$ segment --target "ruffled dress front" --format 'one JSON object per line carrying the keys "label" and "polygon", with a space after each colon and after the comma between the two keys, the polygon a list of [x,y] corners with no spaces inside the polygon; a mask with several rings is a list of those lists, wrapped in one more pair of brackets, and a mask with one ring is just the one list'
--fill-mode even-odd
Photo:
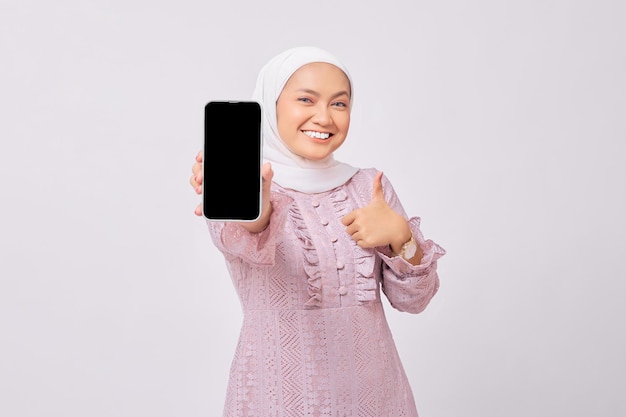
{"label": "ruffled dress front", "polygon": [[[413,232],[424,253],[422,264],[415,266],[391,254],[388,248],[362,249],[346,234],[341,218],[353,210],[367,205],[371,198],[375,169],[361,169],[344,185],[324,193],[306,194],[272,185],[273,214],[268,229],[254,235],[234,223],[208,222],[213,242],[224,255],[244,312],[242,327],[231,370],[223,416],[228,417],[417,417],[417,412],[413,396],[385,317],[381,300],[381,289],[395,309],[418,314],[427,306],[439,287],[436,264],[445,251],[431,240],[425,240],[419,228],[419,218],[408,219]],[[390,183],[383,176],[383,188],[387,202],[397,212],[406,215]]]}

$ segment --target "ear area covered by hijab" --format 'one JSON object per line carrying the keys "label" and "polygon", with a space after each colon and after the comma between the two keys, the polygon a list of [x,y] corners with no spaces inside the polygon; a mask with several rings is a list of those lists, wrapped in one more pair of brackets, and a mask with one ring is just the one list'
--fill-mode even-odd
{"label": "ear area covered by hijab", "polygon": [[281,139],[278,133],[276,113],[276,102],[288,80],[294,72],[304,65],[315,62],[322,62],[334,65],[345,73],[350,83],[351,95],[351,102],[354,95],[354,86],[347,68],[335,57],[330,53],[317,47],[307,46],[290,48],[276,56],[266,63],[259,73],[254,93],[252,98],[260,103],[263,109],[262,131],[263,135],[263,160],[271,163],[274,172],[273,181],[283,187],[306,193],[317,193],[331,190],[345,183],[357,172],[358,168],[335,160],[332,154],[322,160],[315,161],[306,159],[291,152]]}

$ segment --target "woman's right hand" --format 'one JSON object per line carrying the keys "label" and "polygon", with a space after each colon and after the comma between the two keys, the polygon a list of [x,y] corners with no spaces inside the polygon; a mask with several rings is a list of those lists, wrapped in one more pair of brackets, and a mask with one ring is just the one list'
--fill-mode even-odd
{"label": "woman's right hand", "polygon": [[[252,222],[240,222],[238,223],[251,232],[259,232],[265,229],[269,224],[272,208],[270,201],[271,189],[271,184],[273,176],[273,171],[269,162],[263,164],[261,172],[262,178],[262,209],[260,218],[256,221]],[[190,179],[190,184],[198,195],[202,195],[202,185],[204,180],[202,171],[203,156],[203,152],[199,151],[195,158],[195,162],[192,167],[192,175]],[[202,202],[195,209],[196,216],[202,216]]]}
{"label": "woman's right hand", "polygon": [[[198,195],[202,195],[202,188],[203,176],[202,172],[203,152],[199,151],[195,158],[195,162],[192,167],[192,172],[193,174],[190,179],[190,183],[193,188]],[[199,203],[195,210],[195,214],[198,216],[202,216],[202,203]]]}
{"label": "woman's right hand", "polygon": [[239,224],[241,225],[249,231],[254,233],[263,231],[269,224],[271,215],[273,211],[270,198],[271,194],[271,186],[273,175],[273,171],[269,162],[267,162],[262,165],[261,171],[262,179],[262,208],[260,218],[253,222],[240,222]]}

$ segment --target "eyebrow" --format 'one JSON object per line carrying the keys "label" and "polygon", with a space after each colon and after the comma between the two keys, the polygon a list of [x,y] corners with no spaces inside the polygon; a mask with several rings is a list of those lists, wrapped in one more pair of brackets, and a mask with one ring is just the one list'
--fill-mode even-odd
{"label": "eyebrow", "polygon": [[[320,95],[317,91],[309,89],[303,89],[305,88],[301,89],[298,89],[297,91],[306,93],[319,97]],[[331,99],[333,99],[343,95],[350,97],[350,95],[347,91],[343,90],[332,95]]]}

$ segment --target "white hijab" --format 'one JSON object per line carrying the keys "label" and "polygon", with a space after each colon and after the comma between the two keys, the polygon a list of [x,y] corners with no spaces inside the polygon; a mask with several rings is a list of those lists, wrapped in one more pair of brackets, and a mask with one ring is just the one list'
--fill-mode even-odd
{"label": "white hijab", "polygon": [[332,55],[326,51],[316,47],[297,47],[288,50],[274,57],[262,68],[258,76],[255,90],[252,98],[262,104],[263,112],[262,128],[263,136],[263,157],[266,162],[270,162],[274,173],[273,181],[283,187],[307,193],[317,193],[330,190],[343,184],[355,174],[358,169],[347,164],[335,160],[332,154],[322,160],[309,160],[295,154],[287,147],[278,134],[276,111],[276,102],[286,83],[293,73],[304,65],[315,62],[329,63],[341,69],[346,75],[350,83],[351,95],[351,101],[353,96],[353,85],[352,80],[346,68]]}

